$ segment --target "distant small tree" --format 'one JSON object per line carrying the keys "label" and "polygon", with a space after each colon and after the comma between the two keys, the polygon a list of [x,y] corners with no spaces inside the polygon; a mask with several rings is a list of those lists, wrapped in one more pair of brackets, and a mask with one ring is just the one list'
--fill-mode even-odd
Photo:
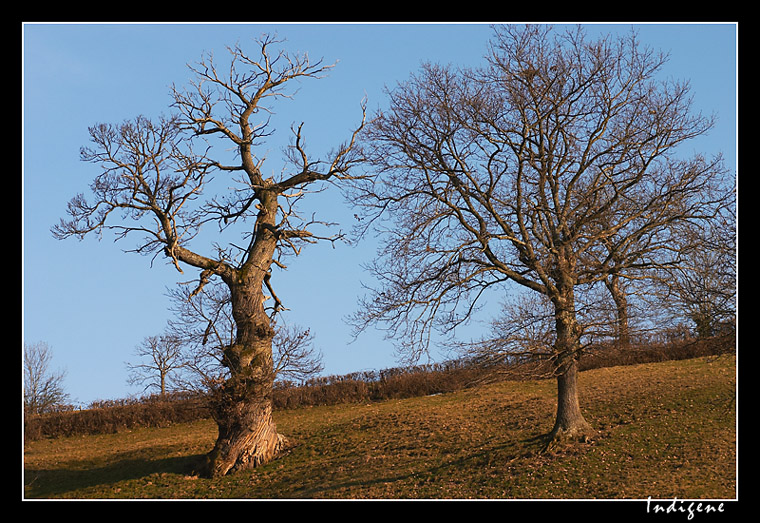
{"label": "distant small tree", "polygon": [[50,366],[53,351],[46,342],[37,342],[30,344],[24,343],[24,359],[23,364],[24,386],[24,406],[25,412],[34,414],[51,411],[67,402],[69,398],[68,394],[64,392],[63,383],[66,371],[51,371]]}
{"label": "distant small tree", "polygon": [[309,329],[304,329],[296,325],[284,325],[277,328],[277,332],[273,341],[273,347],[275,354],[275,372],[278,377],[302,382],[317,375],[323,370],[322,355],[313,345],[313,335]]}
{"label": "distant small tree", "polygon": [[125,363],[129,372],[128,383],[133,385],[143,386],[143,392],[150,390],[156,391],[163,397],[168,391],[182,388],[173,384],[180,384],[178,373],[187,368],[189,364],[182,358],[182,347],[181,340],[169,334],[146,337],[136,349],[135,354],[140,359],[140,363]]}

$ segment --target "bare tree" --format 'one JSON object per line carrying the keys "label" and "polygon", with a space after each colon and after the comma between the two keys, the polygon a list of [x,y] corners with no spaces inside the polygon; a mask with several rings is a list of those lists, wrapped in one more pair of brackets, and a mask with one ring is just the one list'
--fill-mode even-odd
{"label": "bare tree", "polygon": [[68,401],[69,395],[64,391],[63,382],[65,375],[65,371],[53,371],[50,367],[52,356],[52,351],[49,345],[43,341],[30,344],[24,343],[23,366],[24,408],[26,412],[35,414],[53,410]]}
{"label": "bare tree", "polygon": [[696,337],[701,338],[734,333],[736,318],[737,268],[737,243],[735,206],[729,205],[710,222],[700,227],[685,227],[680,237],[680,249],[684,262],[677,267],[668,267],[661,271],[651,287],[651,296],[649,302],[668,311],[675,321],[687,320],[692,323]]}
{"label": "bare tree", "polygon": [[[547,378],[556,376],[555,360],[557,330],[554,307],[550,299],[542,293],[528,292],[516,292],[514,288],[501,303],[498,313],[490,321],[487,332],[474,340],[449,340],[449,344],[462,357],[491,369],[492,373],[484,373],[483,380],[489,380],[504,374],[513,377]],[[598,287],[575,289],[575,310],[577,322],[582,326],[582,332],[578,339],[579,349],[584,354],[603,349],[605,341],[616,339],[618,325],[614,304],[611,308],[609,296]]]}
{"label": "bare tree", "polygon": [[215,390],[229,378],[229,371],[224,365],[224,350],[233,343],[236,338],[235,322],[232,311],[229,289],[223,282],[211,281],[197,293],[195,288],[182,285],[173,288],[167,293],[173,303],[171,310],[173,317],[169,322],[167,329],[175,337],[182,341],[184,357],[190,372],[184,385],[186,389],[206,392]]}
{"label": "bare tree", "polygon": [[278,328],[273,343],[276,357],[275,368],[277,376],[289,380],[303,382],[321,373],[324,368],[322,362],[322,354],[313,347],[313,335],[309,329],[304,329],[297,325],[283,325]]}
{"label": "bare tree", "polygon": [[[198,294],[182,284],[168,293],[174,304],[173,310],[175,317],[169,324],[169,330],[183,345],[184,361],[191,372],[190,380],[185,383],[185,388],[192,390],[207,390],[228,379],[228,370],[222,365],[224,348],[232,344],[236,336],[236,328],[232,312],[229,288],[218,282],[210,282]],[[323,371],[322,354],[313,347],[313,334],[296,325],[273,323],[275,333],[272,343],[275,380],[280,378],[303,381]]]}
{"label": "bare tree", "polygon": [[[173,88],[174,108],[178,113],[153,122],[143,116],[119,125],[96,125],[89,130],[93,145],[82,150],[82,160],[99,165],[102,170],[91,185],[92,203],[80,195],[71,200],[68,211],[72,218],[53,228],[57,238],[114,230],[119,238],[144,235],[135,252],[165,256],[180,271],[188,267],[200,270],[198,291],[210,280],[218,278],[229,288],[235,329],[235,342],[224,348],[223,363],[230,377],[213,392],[210,408],[220,431],[214,448],[207,457],[207,474],[215,477],[268,462],[280,452],[287,440],[277,432],[271,413],[271,395],[274,376],[272,355],[273,317],[284,308],[273,287],[272,265],[284,267],[283,255],[298,254],[305,243],[338,239],[338,235],[318,235],[313,229],[320,221],[300,218],[297,205],[313,190],[348,177],[358,159],[354,153],[354,137],[364,122],[362,105],[359,127],[323,161],[312,158],[304,147],[303,124],[293,127],[292,140],[281,175],[267,177],[262,170],[264,159],[260,148],[273,131],[268,117],[272,102],[288,95],[287,89],[300,79],[319,78],[331,67],[307,57],[273,51],[278,43],[271,36],[260,39],[257,56],[250,56],[239,46],[230,47],[230,61],[221,68],[210,54],[190,68],[196,79],[187,89]],[[199,246],[210,224],[218,226],[217,242],[202,254]],[[223,243],[226,233],[234,237],[225,248]],[[222,150],[215,150],[213,140],[218,137]],[[212,183],[214,173],[222,178],[217,186]],[[236,153],[231,157],[223,151],[231,147]],[[225,191],[214,198],[213,190]]]}
{"label": "bare tree", "polygon": [[182,388],[178,385],[182,382],[180,374],[188,366],[183,357],[181,340],[169,334],[154,336],[147,336],[136,349],[134,354],[140,359],[138,363],[125,363],[129,373],[128,384],[143,386],[143,391],[154,390],[163,397],[170,390],[178,390]]}
{"label": "bare tree", "polygon": [[594,432],[579,408],[577,373],[585,326],[578,317],[578,293],[603,283],[623,271],[644,271],[680,263],[680,255],[672,247],[674,224],[709,219],[721,198],[719,181],[724,172],[721,159],[680,159],[679,145],[710,130],[712,120],[691,112],[688,85],[656,78],[667,58],[642,47],[633,32],[628,36],[589,41],[581,28],[556,33],[550,26],[505,26],[496,27],[486,67],[474,71],[429,64],[390,92],[390,108],[372,121],[366,132],[366,155],[376,168],[374,178],[355,184],[354,198],[362,210],[362,223],[376,224],[385,237],[377,260],[370,268],[380,283],[362,303],[353,321],[359,331],[373,324],[384,325],[409,354],[423,354],[436,328],[446,335],[471,317],[482,297],[508,283],[542,295],[550,305],[554,332],[546,355],[558,384],[557,412],[550,439],[583,438]]}

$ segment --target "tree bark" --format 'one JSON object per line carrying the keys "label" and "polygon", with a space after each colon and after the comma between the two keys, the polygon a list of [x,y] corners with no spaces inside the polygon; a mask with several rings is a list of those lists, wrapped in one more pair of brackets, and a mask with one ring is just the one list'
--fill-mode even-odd
{"label": "tree bark", "polygon": [[274,459],[285,446],[286,440],[282,435],[278,434],[272,416],[271,398],[245,397],[232,398],[236,393],[228,389],[221,396],[214,411],[214,417],[218,425],[219,433],[214,449],[207,455],[206,474],[210,477],[219,477],[229,473],[253,468],[267,463]]}
{"label": "tree bark", "polygon": [[274,377],[272,353],[272,341],[274,333],[263,307],[264,296],[261,287],[262,280],[260,276],[249,281],[231,285],[234,317],[237,325],[237,335],[235,343],[224,350],[224,363],[230,371],[230,377],[220,388],[212,393],[211,409],[219,431],[215,447],[207,457],[207,472],[210,477],[218,477],[236,471],[253,468],[271,461],[283,447],[286,439],[278,434],[272,416],[272,388]]}
{"label": "tree bark", "polygon": [[557,381],[557,407],[554,427],[549,435],[550,441],[577,439],[584,439],[593,434],[593,428],[585,419],[581,411],[578,396],[577,378],[578,372],[578,360],[580,356],[580,330],[575,315],[573,291],[571,287],[561,297],[554,300],[555,308],[556,339],[555,352],[557,356],[555,363],[555,373]]}
{"label": "tree bark", "polygon": [[220,431],[214,449],[207,455],[207,474],[212,477],[222,476],[228,473],[257,467],[274,459],[286,443],[286,439],[278,434],[272,416],[272,392],[274,377],[272,342],[275,333],[264,305],[266,298],[263,289],[277,244],[274,222],[277,206],[276,196],[267,193],[263,195],[255,232],[255,240],[250,250],[247,263],[222,278],[230,289],[232,312],[236,327],[236,341],[224,350],[223,364],[229,369],[230,377],[220,388],[212,393],[211,410]]}
{"label": "tree bark", "polygon": [[628,310],[628,304],[625,292],[621,287],[618,275],[613,274],[604,282],[615,304],[616,314],[616,343],[621,348],[627,348],[630,344],[630,336]]}
{"label": "tree bark", "polygon": [[557,377],[557,407],[555,424],[549,435],[550,440],[584,439],[590,437],[594,432],[592,427],[585,419],[581,411],[578,396],[577,379],[578,367],[576,358],[570,358],[562,367]]}

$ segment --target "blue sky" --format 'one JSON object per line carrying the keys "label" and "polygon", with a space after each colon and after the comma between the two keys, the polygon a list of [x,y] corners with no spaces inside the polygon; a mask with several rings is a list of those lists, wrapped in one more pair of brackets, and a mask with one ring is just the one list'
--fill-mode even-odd
{"label": "blue sky", "polygon": [[[140,392],[127,386],[124,361],[134,361],[134,348],[147,336],[161,333],[169,316],[166,288],[196,276],[188,270],[184,276],[160,259],[151,268],[150,259],[123,251],[134,246],[129,240],[113,243],[112,238],[58,241],[51,236],[50,227],[63,217],[68,199],[85,190],[97,172],[79,160],[79,148],[88,144],[87,127],[97,123],[116,123],[139,115],[154,116],[169,112],[171,83],[186,86],[189,75],[186,64],[199,60],[203,52],[226,53],[225,46],[247,42],[263,33],[276,33],[286,40],[285,51],[308,53],[311,58],[338,63],[326,79],[303,82],[295,99],[277,106],[278,130],[286,140],[290,124],[304,122],[307,142],[315,154],[341,142],[358,119],[360,102],[366,95],[370,111],[385,104],[384,87],[406,79],[424,61],[469,65],[480,64],[492,29],[486,24],[30,24],[23,26],[23,261],[22,332],[24,342],[44,341],[53,349],[53,367],[67,371],[64,386],[74,402],[86,404],[97,399],[121,398]],[[312,329],[317,347],[324,353],[325,374],[342,374],[367,369],[381,369],[398,365],[392,344],[379,333],[368,332],[351,345],[350,329],[342,319],[354,312],[363,281],[368,281],[360,266],[372,258],[375,246],[371,241],[357,247],[321,245],[307,247],[277,279],[278,293],[290,310],[286,320]],[[691,145],[708,155],[723,151],[729,166],[736,166],[737,86],[737,26],[733,24],[638,24],[643,42],[672,54],[665,73],[691,82],[696,108],[719,116],[718,125],[708,138]],[[353,213],[336,194],[323,193],[312,202],[320,217],[350,228]],[[590,32],[627,31],[631,24],[589,25]],[[267,167],[277,172],[279,145],[272,144]]]}

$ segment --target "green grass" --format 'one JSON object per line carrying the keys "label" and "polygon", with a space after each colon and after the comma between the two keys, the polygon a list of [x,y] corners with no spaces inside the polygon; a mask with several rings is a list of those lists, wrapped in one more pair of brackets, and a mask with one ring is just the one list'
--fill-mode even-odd
{"label": "green grass", "polygon": [[544,453],[541,437],[551,429],[555,406],[555,384],[552,380],[495,383],[455,393],[374,403],[307,408],[275,412],[278,430],[295,443],[287,454],[259,469],[213,480],[197,477],[193,471],[198,459],[213,447],[217,427],[209,420],[158,429],[141,429],[123,433],[40,440],[25,445],[25,498],[114,498],[401,499],[454,499],[477,498],[522,499],[603,499],[690,498],[735,499],[736,491],[735,357],[726,356],[591,370],[580,374],[580,397],[586,418],[599,432],[589,443],[561,446]]}

